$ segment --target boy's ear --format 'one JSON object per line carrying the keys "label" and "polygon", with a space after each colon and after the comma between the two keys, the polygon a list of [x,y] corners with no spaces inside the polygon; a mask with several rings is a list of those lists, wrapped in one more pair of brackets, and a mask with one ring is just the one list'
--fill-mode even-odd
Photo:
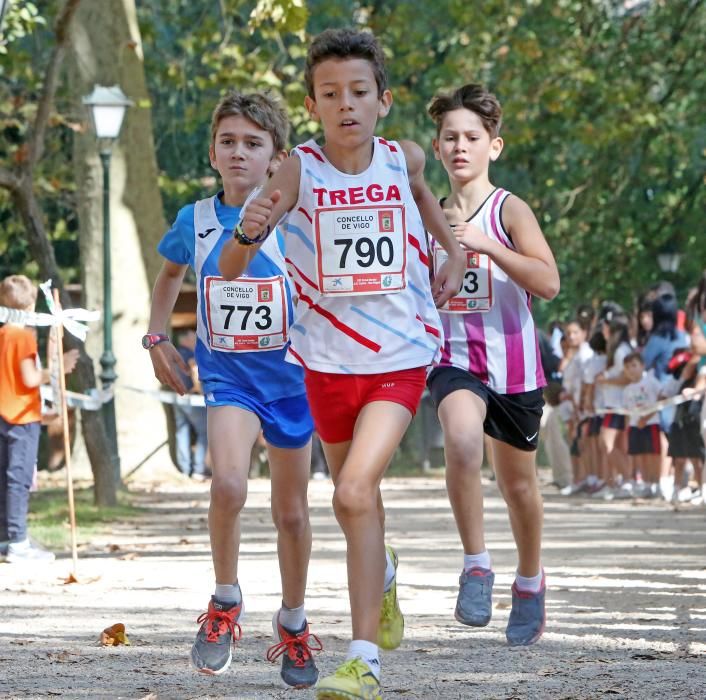
{"label": "boy's ear", "polygon": [[310,117],[317,122],[320,121],[318,113],[316,107],[316,103],[314,99],[307,95],[304,103]]}
{"label": "boy's ear", "polygon": [[490,150],[490,160],[493,162],[497,160],[501,154],[504,146],[504,140],[500,137],[496,137],[491,141]]}
{"label": "boy's ear", "polygon": [[268,177],[271,177],[277,171],[280,166],[288,156],[287,150],[281,150],[273,155],[267,170]]}
{"label": "boy's ear", "polygon": [[432,145],[435,157],[435,159],[440,160],[439,143],[438,138],[434,138],[432,141]]}
{"label": "boy's ear", "polygon": [[209,147],[209,156],[210,164],[212,168],[216,169],[215,151],[215,147],[214,143],[211,143]]}
{"label": "boy's ear", "polygon": [[393,102],[392,94],[389,90],[385,90],[380,98],[380,102],[378,112],[378,117],[381,118],[385,117],[389,112]]}

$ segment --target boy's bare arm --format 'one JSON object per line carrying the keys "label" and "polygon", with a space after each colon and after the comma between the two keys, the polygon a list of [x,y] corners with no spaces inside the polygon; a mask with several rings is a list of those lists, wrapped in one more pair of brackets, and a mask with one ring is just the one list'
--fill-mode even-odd
{"label": "boy's bare arm", "polygon": [[465,270],[465,255],[458,244],[438,202],[426,184],[424,177],[425,154],[419,145],[410,141],[400,141],[406,159],[410,188],[420,213],[425,228],[439,243],[449,255],[448,260],[435,276],[432,292],[437,306],[441,306],[459,291]]}
{"label": "boy's bare arm", "polygon": [[[155,283],[152,298],[149,326],[150,333],[166,334],[167,325],[177,299],[187,267],[170,261],[165,261]],[[182,370],[185,374],[189,374],[189,369],[175,347],[169,342],[162,342],[150,349],[149,353],[153,366],[155,375],[160,382],[169,386],[182,396],[186,391],[185,387],[177,368]]]}
{"label": "boy's bare arm", "polygon": [[516,250],[512,250],[499,242],[487,236],[473,224],[465,223],[455,227],[454,232],[462,244],[470,249],[486,254],[515,282],[532,294],[546,300],[553,299],[558,294],[560,287],[559,274],[553,254],[530,207],[523,200],[511,194],[505,201],[502,210],[503,222],[511,238]]}
{"label": "boy's bare arm", "polygon": [[[248,204],[241,224],[243,232],[248,238],[255,239],[268,227],[273,228],[279,221],[294,205],[298,199],[300,176],[300,161],[298,157],[288,157],[273,176],[265,185],[260,195]],[[242,274],[257,251],[261,244],[243,245],[234,238],[225,243],[221,252],[218,263],[221,274],[225,279],[233,279]]]}

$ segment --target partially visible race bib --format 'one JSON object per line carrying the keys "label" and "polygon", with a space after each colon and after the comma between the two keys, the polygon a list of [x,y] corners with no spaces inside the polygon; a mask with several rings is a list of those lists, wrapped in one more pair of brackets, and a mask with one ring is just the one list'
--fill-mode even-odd
{"label": "partially visible race bib", "polygon": [[218,351],[239,352],[280,349],[287,343],[287,300],[283,276],[264,278],[239,278],[231,281],[215,276],[206,276],[204,280],[207,324],[211,348]]}
{"label": "partially visible race bib", "polygon": [[[490,309],[493,301],[492,292],[492,275],[490,258],[486,254],[482,254],[471,251],[466,251],[466,268],[462,285],[458,294],[451,298],[439,311],[450,313],[484,312]],[[448,259],[448,255],[444,249],[437,246],[434,251],[434,268],[435,274]]]}
{"label": "partially visible race bib", "polygon": [[404,205],[367,205],[344,208],[324,208],[316,210],[314,226],[317,255],[317,272],[319,288],[324,295],[359,295],[398,292],[406,288],[406,234]]}

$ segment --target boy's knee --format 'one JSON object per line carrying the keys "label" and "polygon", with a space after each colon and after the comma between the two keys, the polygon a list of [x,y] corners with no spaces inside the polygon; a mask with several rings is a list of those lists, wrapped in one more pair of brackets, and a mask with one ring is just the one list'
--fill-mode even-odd
{"label": "boy's knee", "polygon": [[505,500],[508,504],[521,506],[533,500],[538,493],[535,479],[525,477],[499,481],[498,486]]}
{"label": "boy's knee", "polygon": [[245,503],[247,495],[247,484],[236,478],[231,476],[220,476],[214,475],[211,486],[211,507],[216,508],[219,512],[237,514],[241,511]]}
{"label": "boy's knee", "polygon": [[295,507],[273,509],[272,514],[274,525],[278,532],[293,535],[301,535],[306,531],[309,526],[309,520],[307,508],[298,505]]}
{"label": "boy's knee", "polygon": [[480,471],[482,465],[483,455],[483,443],[481,438],[479,441],[467,440],[455,441],[447,443],[445,447],[445,460],[448,467],[465,471]]}
{"label": "boy's knee", "polygon": [[369,489],[359,483],[351,482],[339,481],[335,489],[333,497],[333,506],[337,519],[356,517],[364,515],[370,512],[377,513],[378,509],[377,498],[377,494],[374,489]]}

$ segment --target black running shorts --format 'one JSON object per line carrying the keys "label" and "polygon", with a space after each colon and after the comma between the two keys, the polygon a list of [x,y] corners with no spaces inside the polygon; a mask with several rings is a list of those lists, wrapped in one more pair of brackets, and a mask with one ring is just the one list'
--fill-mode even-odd
{"label": "black running shorts", "polygon": [[484,432],[491,437],[524,451],[535,451],[537,448],[540,424],[544,402],[541,389],[515,394],[499,394],[468,372],[455,367],[436,367],[428,376],[427,383],[432,399],[437,409],[445,397],[458,390],[467,390],[479,396],[486,404],[487,410],[484,426]]}

